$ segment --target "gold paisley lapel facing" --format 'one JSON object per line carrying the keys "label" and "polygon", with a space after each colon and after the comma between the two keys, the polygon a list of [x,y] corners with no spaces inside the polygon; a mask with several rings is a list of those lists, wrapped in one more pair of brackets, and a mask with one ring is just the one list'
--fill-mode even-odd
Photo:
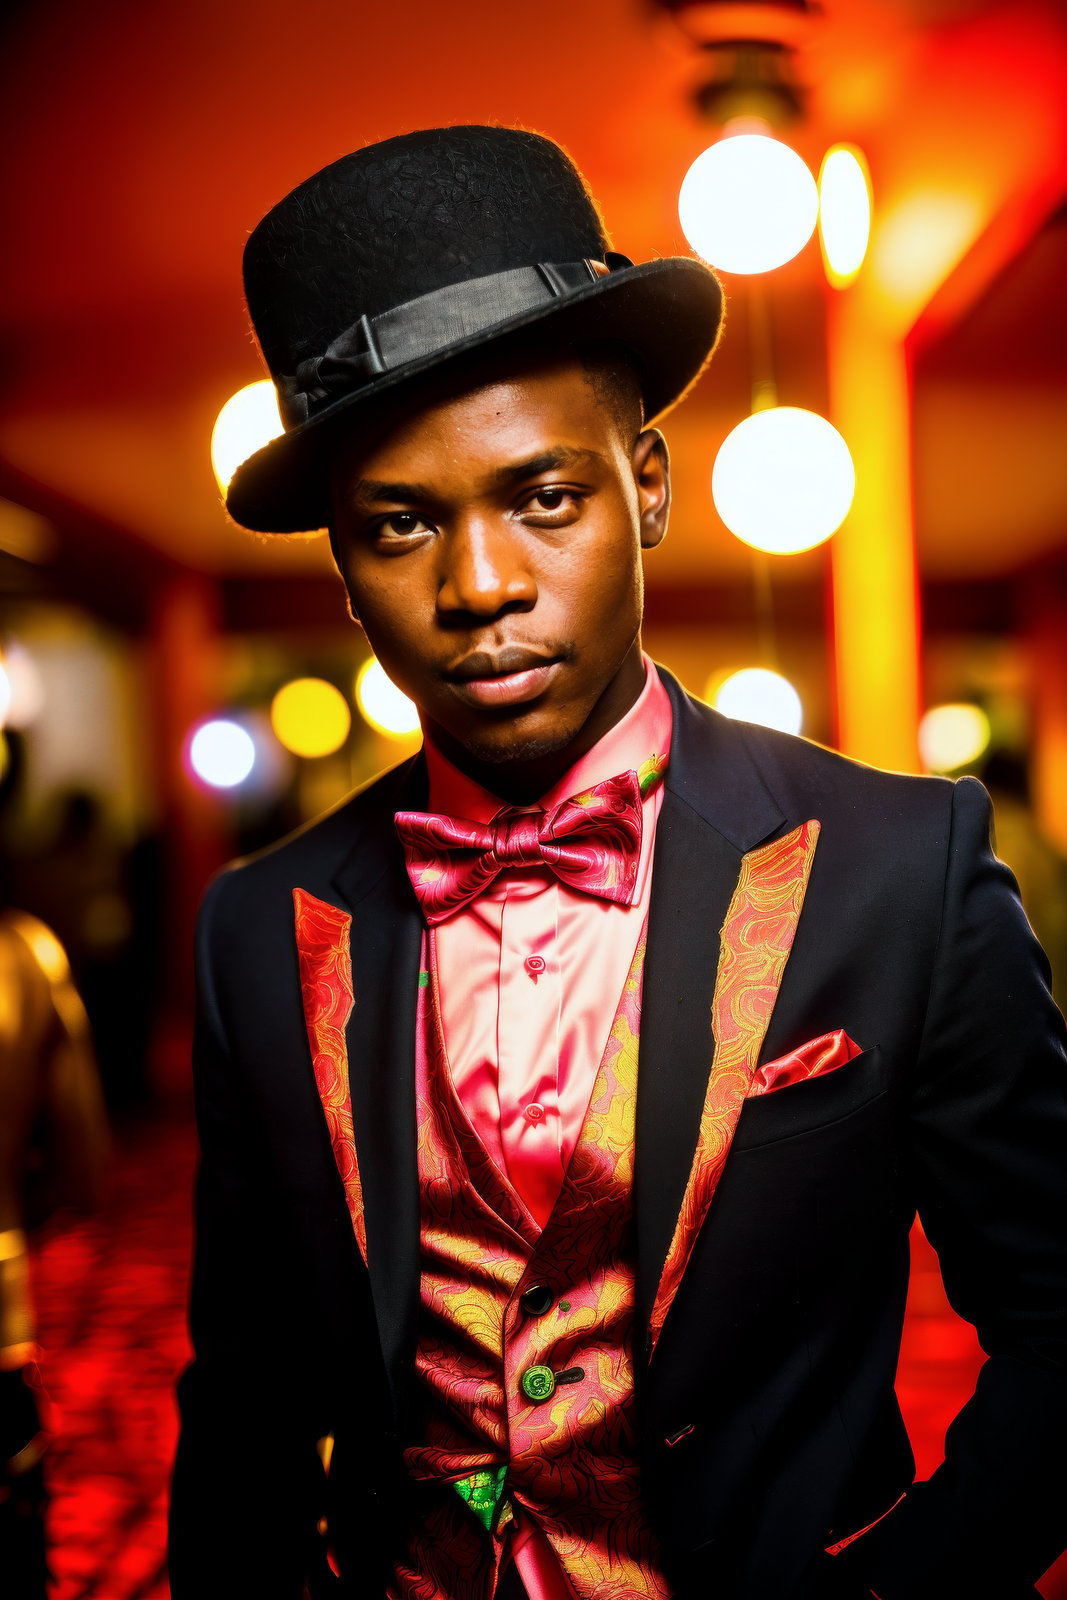
{"label": "gold paisley lapel facing", "polygon": [[296,937],[303,1008],[315,1078],[326,1121],[334,1157],[342,1181],[353,1229],[365,1263],[367,1256],[363,1196],[355,1149],[345,1031],[354,1003],[350,943],[351,915],[297,887],[293,892]]}
{"label": "gold paisley lapel facing", "polygon": [[781,838],[746,854],[722,929],[712,1008],[714,1052],[696,1148],[682,1204],[649,1319],[650,1348],[654,1348],[721,1177],[744,1099],[749,1089],[786,966],[806,893],[820,825],[812,819]]}

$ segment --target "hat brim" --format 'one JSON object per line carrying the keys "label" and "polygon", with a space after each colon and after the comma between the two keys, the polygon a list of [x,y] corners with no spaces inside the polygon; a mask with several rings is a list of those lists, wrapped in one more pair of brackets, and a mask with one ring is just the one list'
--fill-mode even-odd
{"label": "hat brim", "polygon": [[496,324],[432,354],[376,376],[373,383],[338,399],[306,422],[272,440],[238,467],[227,490],[226,509],[234,521],[253,531],[268,533],[308,532],[323,527],[328,510],[327,460],[339,441],[379,408],[385,397],[402,402],[404,389],[431,372],[443,372],[466,355],[548,323],[554,340],[609,340],[628,345],[640,367],[647,422],[654,422],[682,398],[700,374],[712,354],[722,322],[722,290],[712,271],[697,260],[677,256],[621,269],[535,309]]}

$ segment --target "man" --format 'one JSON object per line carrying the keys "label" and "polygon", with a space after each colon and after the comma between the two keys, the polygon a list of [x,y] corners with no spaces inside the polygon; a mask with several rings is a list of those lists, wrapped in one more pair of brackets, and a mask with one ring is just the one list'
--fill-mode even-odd
{"label": "man", "polygon": [[[875,773],[804,742],[716,717],[640,654],[641,552],[664,537],[669,505],[668,453],[651,421],[692,383],[715,342],[721,306],[715,278],[695,261],[630,262],[612,254],[582,181],[556,146],[527,132],[459,127],[388,140],[327,167],[275,207],[248,240],[245,288],[289,431],[238,470],[227,503],[237,521],[266,532],[328,524],[354,610],[383,666],[420,706],[426,749],[306,831],[215,882],[201,911],[196,1072],[202,1151],[192,1318],[197,1360],[181,1382],[183,1421],[171,1516],[174,1596],[313,1594],[398,1597],[778,1597],[1026,1595],[1064,1542],[1066,1099],[1062,1026],[1009,875],[988,851],[988,806],[981,787]],[[957,1307],[976,1323],[990,1358],[932,1482],[919,1486],[892,1390],[917,1204]]]}

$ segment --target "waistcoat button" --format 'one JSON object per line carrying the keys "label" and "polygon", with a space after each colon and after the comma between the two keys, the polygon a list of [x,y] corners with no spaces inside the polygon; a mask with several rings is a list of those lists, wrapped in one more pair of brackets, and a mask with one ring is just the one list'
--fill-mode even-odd
{"label": "waistcoat button", "polygon": [[526,1315],[532,1317],[540,1317],[544,1315],[553,1307],[553,1291],[546,1285],[531,1285],[520,1297],[521,1306]]}
{"label": "waistcoat button", "polygon": [[521,1375],[520,1384],[526,1398],[534,1402],[544,1401],[551,1397],[556,1388],[556,1378],[551,1368],[538,1364],[530,1367]]}

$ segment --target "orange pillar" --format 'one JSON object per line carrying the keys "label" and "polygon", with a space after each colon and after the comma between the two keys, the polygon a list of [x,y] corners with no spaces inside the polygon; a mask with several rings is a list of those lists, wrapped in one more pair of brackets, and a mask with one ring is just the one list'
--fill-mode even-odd
{"label": "orange pillar", "polygon": [[1067,855],[1067,571],[1045,571],[1029,586],[1026,628],[1033,688],[1032,769],[1032,798],[1035,815],[1045,835],[1063,855]]}
{"label": "orange pillar", "polygon": [[920,711],[920,622],[912,505],[910,385],[906,350],[899,338],[887,331],[855,289],[832,293],[828,313],[828,364],[832,420],[849,445],[856,471],[856,491],[852,509],[831,543],[837,742],[845,753],[875,766],[918,772],[917,730]]}
{"label": "orange pillar", "polygon": [[167,901],[165,966],[169,1001],[178,1012],[188,1012],[192,996],[192,943],[197,905],[207,881],[230,855],[225,818],[219,800],[192,780],[185,765],[185,748],[191,727],[216,708],[218,687],[218,601],[216,585],[210,580],[191,573],[166,586],[157,600],[149,646],[150,709],[164,846],[164,891]]}

